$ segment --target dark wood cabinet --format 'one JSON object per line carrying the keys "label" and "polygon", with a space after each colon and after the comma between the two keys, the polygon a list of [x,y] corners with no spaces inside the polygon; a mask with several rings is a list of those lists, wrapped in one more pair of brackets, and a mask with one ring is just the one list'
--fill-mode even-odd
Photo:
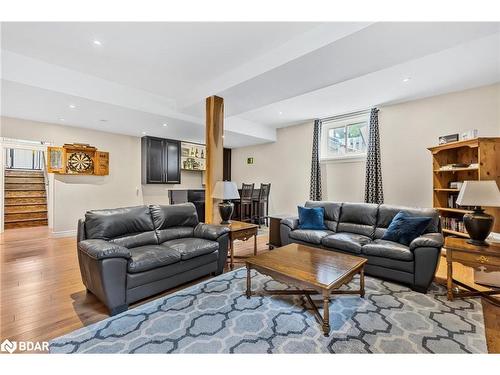
{"label": "dark wood cabinet", "polygon": [[180,151],[181,153],[180,141],[148,136],[142,138],[141,144],[142,170],[142,184],[177,184],[181,182],[180,163]]}

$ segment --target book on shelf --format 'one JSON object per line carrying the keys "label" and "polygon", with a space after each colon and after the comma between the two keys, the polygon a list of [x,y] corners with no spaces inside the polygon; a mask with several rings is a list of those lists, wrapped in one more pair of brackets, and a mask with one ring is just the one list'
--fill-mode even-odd
{"label": "book on shelf", "polygon": [[454,231],[463,233],[467,233],[464,225],[463,220],[457,218],[449,217],[442,216],[441,219],[442,228]]}

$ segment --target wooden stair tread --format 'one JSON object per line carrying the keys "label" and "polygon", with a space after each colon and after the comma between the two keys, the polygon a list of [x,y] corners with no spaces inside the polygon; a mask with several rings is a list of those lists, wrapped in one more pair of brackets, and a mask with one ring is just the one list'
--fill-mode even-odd
{"label": "wooden stair tread", "polygon": [[9,229],[22,228],[32,227],[47,226],[48,224],[48,220],[44,219],[40,219],[40,220],[17,222],[5,223],[4,226],[5,229]]}
{"label": "wooden stair tread", "polygon": [[[5,199],[9,199],[28,198],[46,198],[46,194],[42,194],[44,195],[21,195],[9,196],[5,196]],[[28,191],[31,192],[40,192],[40,190],[38,191]],[[17,190],[11,190],[14,191],[19,191]],[[26,192],[25,190],[24,192]]]}
{"label": "wooden stair tread", "polygon": [[21,203],[5,203],[4,206],[7,207],[25,206],[27,205],[31,206],[36,205],[42,205],[46,206],[46,202],[35,203],[33,202],[23,202]]}
{"label": "wooden stair tread", "polygon": [[5,223],[9,223],[24,222],[37,221],[41,221],[48,220],[45,218],[27,218],[23,219],[7,220],[7,217],[5,220]]}
{"label": "wooden stair tread", "polygon": [[44,172],[40,170],[33,170],[13,169],[6,169],[4,175],[7,176],[44,176]]}
{"label": "wooden stair tread", "polygon": [[41,213],[48,212],[47,209],[36,209],[34,210],[19,211],[9,212],[4,212],[5,215],[14,214],[22,214],[37,213]]}
{"label": "wooden stair tread", "polygon": [[45,182],[38,181],[34,182],[36,181],[31,182],[27,181],[18,181],[4,180],[5,184],[22,184],[27,185],[25,184],[34,185],[45,185]]}

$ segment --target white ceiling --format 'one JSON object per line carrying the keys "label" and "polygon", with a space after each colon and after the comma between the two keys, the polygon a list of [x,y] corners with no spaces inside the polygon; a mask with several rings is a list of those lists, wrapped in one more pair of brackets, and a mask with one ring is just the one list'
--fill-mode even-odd
{"label": "white ceiling", "polygon": [[[275,23],[2,23],[2,115],[90,128],[139,136],[144,132],[148,134],[195,141],[203,141],[204,98],[215,93],[225,98],[226,127],[225,144],[231,148],[276,140],[275,129],[316,118],[484,85],[500,81],[500,23]],[[102,45],[94,45],[93,40],[99,40]],[[411,77],[410,82],[402,82],[405,77]]]}

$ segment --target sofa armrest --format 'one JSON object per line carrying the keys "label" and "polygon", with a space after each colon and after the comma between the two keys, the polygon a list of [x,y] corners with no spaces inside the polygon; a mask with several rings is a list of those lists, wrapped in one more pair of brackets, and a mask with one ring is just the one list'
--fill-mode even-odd
{"label": "sofa armrest", "polygon": [[224,234],[229,233],[229,228],[225,226],[208,224],[203,223],[199,223],[194,230],[194,237],[206,239],[215,241]]}
{"label": "sofa armrest", "polygon": [[419,247],[429,247],[440,248],[442,247],[444,242],[444,238],[442,234],[440,233],[426,233],[415,239],[411,242],[409,246],[411,250],[413,250]]}
{"label": "sofa armrest", "polygon": [[292,230],[298,229],[299,225],[299,221],[298,217],[290,217],[288,218],[282,219],[281,222],[282,225],[286,225],[288,227]]}
{"label": "sofa armrest", "polygon": [[84,253],[91,258],[99,260],[103,259],[114,258],[123,258],[127,259],[131,258],[131,254],[129,249],[119,245],[99,239],[88,239],[90,240],[85,240],[78,243],[78,250]]}

